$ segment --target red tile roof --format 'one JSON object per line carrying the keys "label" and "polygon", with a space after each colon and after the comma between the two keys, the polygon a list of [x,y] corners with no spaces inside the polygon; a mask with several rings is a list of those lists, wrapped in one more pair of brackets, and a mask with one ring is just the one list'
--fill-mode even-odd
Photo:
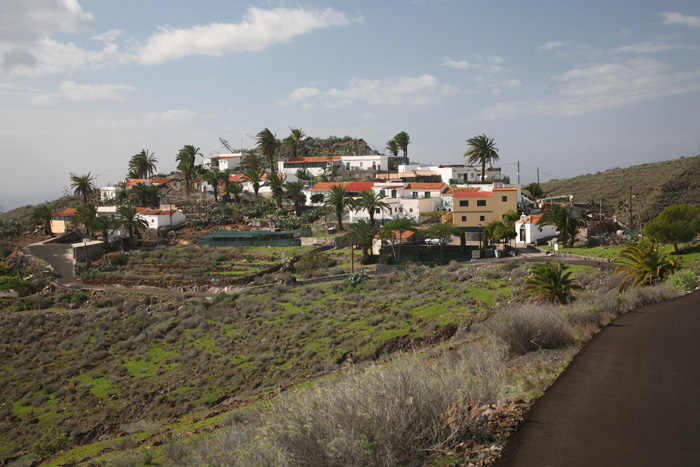
{"label": "red tile roof", "polygon": [[529,215],[524,223],[527,224],[534,224],[538,222],[541,218],[543,214],[531,214],[533,215]]}
{"label": "red tile roof", "polygon": [[215,160],[222,160],[234,158],[243,158],[242,154],[219,154],[219,155],[211,157],[210,159]]}
{"label": "red tile roof", "polygon": [[517,191],[517,188],[515,187],[495,187],[494,186],[493,191]]}
{"label": "red tile roof", "polygon": [[160,186],[164,184],[166,184],[176,179],[172,178],[158,177],[154,177],[151,179],[155,186]]}
{"label": "red tile roof", "polygon": [[338,185],[343,187],[347,192],[354,193],[358,193],[364,191],[371,190],[374,186],[376,182],[319,182],[309,189],[309,191],[330,191],[332,186]]}
{"label": "red tile roof", "polygon": [[148,209],[150,210],[145,210],[139,213],[140,215],[145,216],[152,216],[169,215],[173,214],[177,211],[175,210],[166,210]]}
{"label": "red tile roof", "polygon": [[448,194],[452,194],[464,192],[476,192],[480,191],[480,187],[474,187],[471,186],[467,187],[451,187],[444,193]]}
{"label": "red tile roof", "polygon": [[[328,157],[292,157],[284,162],[297,163],[323,162],[328,162]],[[332,156],[331,159],[333,161],[340,161],[342,157],[338,156]]]}
{"label": "red tile roof", "polygon": [[491,197],[493,196],[493,192],[489,191],[478,191],[476,192],[458,192],[453,195],[455,198],[460,197]]}
{"label": "red tile roof", "polygon": [[151,182],[151,179],[130,179],[126,182],[126,186],[134,186],[140,183],[147,183]]}
{"label": "red tile roof", "polygon": [[441,182],[439,183],[410,183],[407,189],[422,190],[441,190],[446,185]]}
{"label": "red tile roof", "polygon": [[348,186],[350,182],[318,182],[308,190],[311,191],[330,191],[332,186],[337,186],[335,185],[341,186],[347,190],[347,186]]}
{"label": "red tile roof", "polygon": [[73,208],[65,208],[65,209],[53,215],[52,217],[71,217],[76,215],[77,213],[77,209]]}

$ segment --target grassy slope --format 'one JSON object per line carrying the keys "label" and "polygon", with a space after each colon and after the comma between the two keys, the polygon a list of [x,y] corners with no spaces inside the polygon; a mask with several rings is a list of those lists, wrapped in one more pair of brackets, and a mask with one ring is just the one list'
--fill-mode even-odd
{"label": "grassy slope", "polygon": [[673,204],[690,204],[700,207],[700,156],[696,156],[655,163],[644,164],[625,168],[617,168],[567,179],[547,182],[542,185],[545,195],[573,195],[576,202],[594,202],[598,204],[602,197],[604,210],[616,214],[626,221],[627,211],[626,204],[620,207],[620,203],[627,203],[631,185],[634,198],[632,204],[634,218],[641,215],[642,221],[653,218],[666,207]]}

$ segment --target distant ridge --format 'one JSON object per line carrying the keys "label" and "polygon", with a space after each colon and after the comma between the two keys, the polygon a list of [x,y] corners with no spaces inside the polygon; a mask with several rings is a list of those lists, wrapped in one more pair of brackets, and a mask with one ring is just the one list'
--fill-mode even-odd
{"label": "distant ridge", "polygon": [[550,181],[542,184],[542,188],[546,196],[573,195],[574,202],[588,203],[593,202],[597,206],[602,200],[603,210],[610,215],[627,216],[627,204],[631,188],[633,217],[643,222],[656,216],[667,206],[675,204],[689,204],[700,207],[700,155],[660,162],[643,164],[626,168],[616,168],[593,174],[589,174],[567,179]]}

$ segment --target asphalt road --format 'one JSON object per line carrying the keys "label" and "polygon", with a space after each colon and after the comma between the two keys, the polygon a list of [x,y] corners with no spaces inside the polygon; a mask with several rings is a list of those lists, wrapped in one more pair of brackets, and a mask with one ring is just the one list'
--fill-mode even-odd
{"label": "asphalt road", "polygon": [[507,443],[503,454],[497,463],[498,467],[517,466],[700,466],[700,291],[671,301],[646,306],[623,315],[600,332],[575,358],[569,367],[530,411],[523,426]]}

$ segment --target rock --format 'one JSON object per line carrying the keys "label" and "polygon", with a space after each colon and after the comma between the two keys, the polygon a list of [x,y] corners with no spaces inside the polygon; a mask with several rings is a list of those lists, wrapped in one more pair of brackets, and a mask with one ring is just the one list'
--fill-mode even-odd
{"label": "rock", "polygon": [[499,408],[503,408],[509,405],[510,405],[511,401],[509,399],[505,398],[501,398],[497,400],[496,406]]}

